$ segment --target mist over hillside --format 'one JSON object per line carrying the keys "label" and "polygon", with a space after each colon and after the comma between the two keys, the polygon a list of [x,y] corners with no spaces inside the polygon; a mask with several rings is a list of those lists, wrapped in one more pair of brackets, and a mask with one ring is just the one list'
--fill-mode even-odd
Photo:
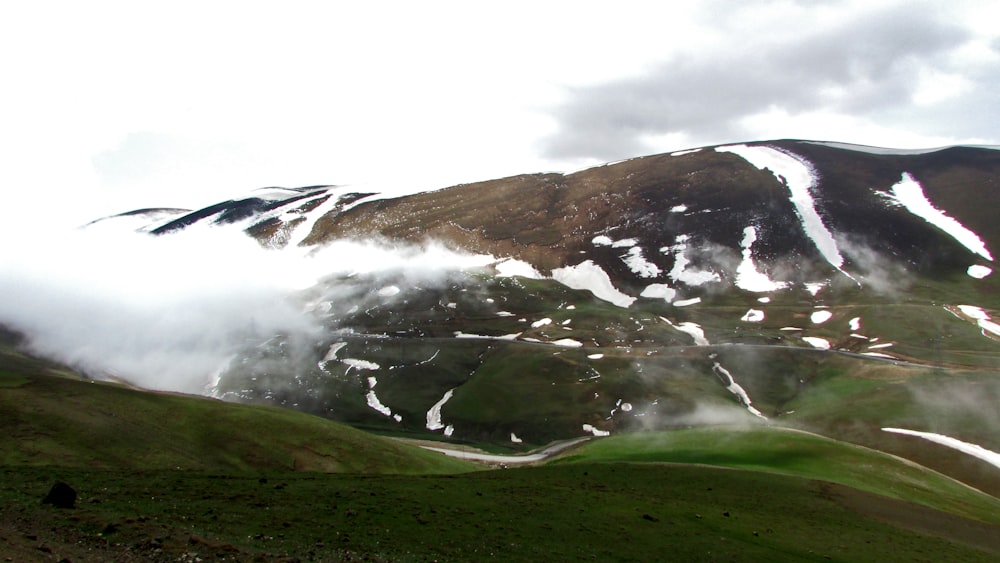
{"label": "mist over hillside", "polygon": [[[774,422],[835,428],[868,444],[909,444],[913,437],[880,432],[882,426],[940,433],[999,449],[989,403],[999,390],[988,378],[1000,368],[997,287],[992,255],[1000,245],[1000,151],[966,146],[903,151],[834,143],[784,140],[702,148],[631,159],[569,174],[530,174],[393,197],[340,186],[264,189],[199,210],[147,208],[109,217],[67,232],[43,224],[47,237],[25,241],[2,259],[0,321],[26,334],[30,350],[78,367],[93,377],[123,380],[143,387],[199,393],[239,402],[283,405],[355,425],[442,439],[488,442],[516,449],[557,439],[697,424]],[[892,393],[894,406],[880,419],[844,406],[864,392]],[[972,405],[961,422],[942,413]]]}

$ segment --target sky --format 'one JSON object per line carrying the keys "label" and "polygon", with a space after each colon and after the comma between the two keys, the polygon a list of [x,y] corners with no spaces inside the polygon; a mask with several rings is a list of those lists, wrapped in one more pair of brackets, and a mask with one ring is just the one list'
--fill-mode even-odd
{"label": "sky", "polygon": [[0,63],[4,79],[0,97],[0,174],[9,230],[37,222],[37,211],[73,224],[139,207],[198,208],[266,186],[349,185],[367,189],[408,192],[531,172],[571,171],[609,161],[712,144],[779,138],[832,140],[901,148],[1000,143],[1000,1],[842,1],[542,2],[334,2],[285,1],[61,2],[7,2],[0,10]]}

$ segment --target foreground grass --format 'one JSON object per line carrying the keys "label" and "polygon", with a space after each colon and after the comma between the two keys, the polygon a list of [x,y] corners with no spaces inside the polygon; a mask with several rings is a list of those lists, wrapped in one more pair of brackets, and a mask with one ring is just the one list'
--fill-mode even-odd
{"label": "foreground grass", "polygon": [[[999,528],[831,484],[766,473],[702,467],[641,464],[571,464],[473,473],[454,476],[372,476],[333,474],[284,473],[250,477],[183,471],[128,472],[20,467],[0,469],[0,520],[5,527],[0,550],[12,554],[40,552],[74,560],[136,559],[173,561],[184,558],[281,560],[290,557],[321,561],[348,559],[438,561],[507,560],[831,560],[990,560],[1000,554]],[[82,497],[76,509],[60,510],[38,504],[54,477],[76,486]]]}

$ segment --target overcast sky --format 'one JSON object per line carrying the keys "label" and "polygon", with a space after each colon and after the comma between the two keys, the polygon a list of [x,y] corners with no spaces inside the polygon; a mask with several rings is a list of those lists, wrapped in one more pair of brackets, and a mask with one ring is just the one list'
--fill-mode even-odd
{"label": "overcast sky", "polygon": [[673,2],[325,2],[183,1],[159,2],[62,1],[5,2],[0,11],[0,151],[4,207],[23,221],[43,207],[77,222],[143,206],[199,207],[270,185],[344,184],[398,190],[428,189],[525,172],[568,171],[616,159],[718,143],[788,137],[845,141],[899,147],[1000,143],[1000,2],[709,1]]}

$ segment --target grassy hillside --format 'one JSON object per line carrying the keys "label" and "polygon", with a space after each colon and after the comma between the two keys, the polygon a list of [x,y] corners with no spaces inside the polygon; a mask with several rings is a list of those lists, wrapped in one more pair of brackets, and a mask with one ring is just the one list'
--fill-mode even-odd
{"label": "grassy hillside", "polygon": [[561,458],[558,462],[649,462],[711,465],[772,473],[835,483],[884,496],[917,503],[933,508],[1000,525],[1000,501],[945,476],[899,458],[873,450],[799,431],[765,426],[727,427],[696,428],[672,431],[625,434],[592,441]]}
{"label": "grassy hillside", "polygon": [[98,467],[145,470],[160,469],[191,469],[234,472],[291,470],[369,473],[453,473],[474,469],[471,465],[313,416],[285,409],[240,405],[198,397],[140,391],[118,385],[83,380],[55,366],[20,354],[7,344],[0,355],[0,421],[6,437],[0,443],[0,465],[51,465],[65,467]]}

